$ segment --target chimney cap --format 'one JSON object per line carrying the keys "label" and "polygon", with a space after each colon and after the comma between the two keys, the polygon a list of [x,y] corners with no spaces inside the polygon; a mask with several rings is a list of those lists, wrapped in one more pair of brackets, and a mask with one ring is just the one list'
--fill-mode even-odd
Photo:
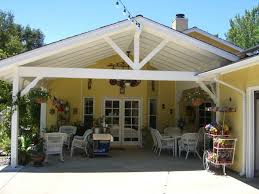
{"label": "chimney cap", "polygon": [[176,18],[185,18],[185,14],[176,14]]}

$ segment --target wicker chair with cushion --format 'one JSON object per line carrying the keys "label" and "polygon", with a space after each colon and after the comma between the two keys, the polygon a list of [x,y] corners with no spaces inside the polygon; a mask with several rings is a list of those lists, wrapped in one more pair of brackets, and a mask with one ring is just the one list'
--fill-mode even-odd
{"label": "wicker chair with cushion", "polygon": [[88,152],[87,149],[88,141],[90,136],[93,132],[93,130],[91,129],[87,129],[89,130],[86,130],[83,136],[74,136],[74,138],[72,142],[70,155],[71,155],[72,158],[73,154],[75,148],[83,149],[85,152],[87,156]]}

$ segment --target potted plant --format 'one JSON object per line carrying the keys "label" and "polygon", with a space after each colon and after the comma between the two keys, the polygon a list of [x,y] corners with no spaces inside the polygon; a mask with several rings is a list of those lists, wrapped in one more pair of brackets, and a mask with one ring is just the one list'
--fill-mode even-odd
{"label": "potted plant", "polygon": [[43,165],[43,163],[45,159],[45,154],[43,150],[43,146],[44,140],[43,138],[38,138],[38,140],[37,138],[33,147],[30,152],[31,159],[33,163],[33,166],[38,167],[44,166]]}
{"label": "potted plant", "polygon": [[19,159],[19,164],[24,165],[26,165],[29,161],[30,158],[29,157],[28,151],[31,149],[32,142],[29,136],[25,135],[21,135],[19,138],[19,156],[18,161]]}
{"label": "potted plant", "polygon": [[35,89],[31,89],[29,93],[29,98],[35,100],[33,101],[40,104],[41,103],[46,103],[49,97],[50,97],[49,93],[46,89],[40,88],[33,88]]}

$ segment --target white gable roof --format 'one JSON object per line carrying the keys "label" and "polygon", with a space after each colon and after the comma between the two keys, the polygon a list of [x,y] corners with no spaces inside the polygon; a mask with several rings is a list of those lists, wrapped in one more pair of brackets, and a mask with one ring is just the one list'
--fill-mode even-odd
{"label": "white gable roof", "polygon": [[[108,36],[125,52],[128,50],[133,50],[132,44],[135,31],[135,25],[131,24],[127,19],[119,22],[84,33],[55,42],[37,49],[20,54],[0,61],[0,78],[5,80],[12,79],[12,73],[15,67],[23,65],[24,66],[57,67],[86,67],[100,60],[116,54],[116,52],[105,42],[104,37]],[[201,72],[223,66],[239,59],[237,56],[198,40],[191,37],[183,33],[174,30],[168,27],[141,16],[137,16],[136,19],[142,25],[142,32],[140,38],[140,59],[142,59],[158,45],[162,40],[167,39],[169,42],[156,56],[151,59],[150,64],[159,70],[190,71]]]}

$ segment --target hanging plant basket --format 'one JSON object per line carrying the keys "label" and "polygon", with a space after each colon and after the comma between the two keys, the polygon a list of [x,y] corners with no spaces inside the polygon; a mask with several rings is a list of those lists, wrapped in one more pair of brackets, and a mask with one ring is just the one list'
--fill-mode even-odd
{"label": "hanging plant basket", "polygon": [[117,84],[117,80],[113,79],[112,79],[109,81],[111,85],[116,85]]}
{"label": "hanging plant basket", "polygon": [[42,103],[46,103],[48,99],[50,96],[49,92],[45,89],[41,88],[35,88],[31,90],[30,91],[28,95],[30,99],[36,103],[40,104]]}
{"label": "hanging plant basket", "polygon": [[192,99],[192,105],[195,106],[199,106],[204,103],[204,99],[200,98],[194,98],[196,99]]}
{"label": "hanging plant basket", "polygon": [[39,98],[41,97],[35,99],[35,103],[39,104],[44,103],[48,102],[47,101],[47,99],[45,98]]}

